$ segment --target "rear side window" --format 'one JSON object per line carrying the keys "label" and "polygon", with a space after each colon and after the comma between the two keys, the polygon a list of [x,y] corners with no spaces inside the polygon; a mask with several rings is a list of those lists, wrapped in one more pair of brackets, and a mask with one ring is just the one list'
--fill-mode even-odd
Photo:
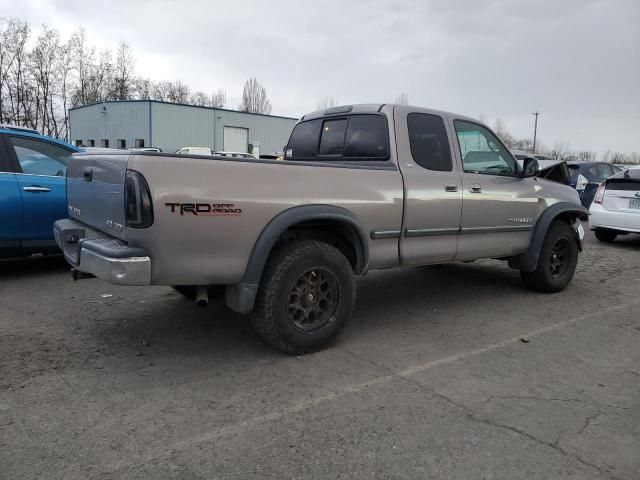
{"label": "rear side window", "polygon": [[315,159],[317,156],[318,142],[323,121],[319,119],[300,123],[295,127],[290,137],[286,152],[286,159]]}
{"label": "rear side window", "polygon": [[364,114],[345,117],[312,120],[300,123],[294,128],[285,152],[285,159],[292,160],[386,160],[389,155],[388,129],[385,119],[382,115]]}
{"label": "rear side window", "polygon": [[449,143],[444,123],[441,117],[435,115],[418,113],[410,113],[407,118],[410,146],[413,159],[415,162],[424,168],[436,171],[452,171],[452,161]]}

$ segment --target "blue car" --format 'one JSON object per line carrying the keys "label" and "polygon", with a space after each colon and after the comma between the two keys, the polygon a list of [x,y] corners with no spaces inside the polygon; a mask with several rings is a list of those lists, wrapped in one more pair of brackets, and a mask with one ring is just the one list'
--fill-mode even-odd
{"label": "blue car", "polygon": [[571,176],[571,186],[576,189],[579,195],[582,205],[589,209],[598,187],[603,181],[622,170],[622,169],[606,162],[581,162],[579,163],[569,163],[568,166]]}
{"label": "blue car", "polygon": [[0,258],[24,256],[36,253],[51,253],[59,251],[53,237],[53,221],[68,217],[65,182],[65,174],[71,155],[81,149],[65,142],[41,135],[33,130],[12,126],[0,125]]}

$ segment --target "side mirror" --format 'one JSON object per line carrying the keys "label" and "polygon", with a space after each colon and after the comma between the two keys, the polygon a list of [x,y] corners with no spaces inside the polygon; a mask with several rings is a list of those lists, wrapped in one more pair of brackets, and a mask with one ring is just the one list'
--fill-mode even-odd
{"label": "side mirror", "polygon": [[526,157],[523,162],[523,166],[521,178],[529,178],[537,176],[540,172],[540,168],[537,159],[530,157]]}

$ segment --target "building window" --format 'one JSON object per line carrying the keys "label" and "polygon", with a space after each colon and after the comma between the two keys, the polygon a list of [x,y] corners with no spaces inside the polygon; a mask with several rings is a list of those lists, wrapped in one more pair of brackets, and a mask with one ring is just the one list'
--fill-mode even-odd
{"label": "building window", "polygon": [[82,146],[82,140],[77,139],[76,141],[75,139],[75,146],[79,147]]}
{"label": "building window", "polygon": [[118,139],[117,141],[117,145],[119,149],[126,149],[126,140],[124,139]]}
{"label": "building window", "polygon": [[135,147],[138,148],[144,148],[145,146],[145,144],[144,139],[136,139],[135,142]]}
{"label": "building window", "polygon": [[95,140],[91,139],[89,141],[89,147],[95,147]]}
{"label": "building window", "polygon": [[109,139],[102,139],[101,142],[101,147],[104,148],[109,148]]}

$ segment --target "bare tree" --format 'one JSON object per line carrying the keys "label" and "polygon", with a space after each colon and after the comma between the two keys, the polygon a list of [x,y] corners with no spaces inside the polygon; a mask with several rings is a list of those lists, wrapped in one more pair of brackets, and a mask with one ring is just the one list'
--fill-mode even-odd
{"label": "bare tree", "polygon": [[133,78],[133,92],[132,96],[136,99],[142,100],[153,99],[153,94],[154,84],[150,79],[141,77]]}
{"label": "bare tree", "polygon": [[7,102],[8,112],[6,111],[7,120],[18,125],[30,125],[30,116],[28,112],[30,106],[31,90],[29,83],[30,78],[28,68],[28,64],[29,56],[26,47],[30,34],[30,29],[27,23],[13,20],[8,27],[10,45],[6,46],[10,50],[11,62],[7,69],[6,86]]}
{"label": "bare tree", "polygon": [[616,164],[620,164],[625,163],[627,159],[625,154],[620,152],[614,152],[611,156],[611,163]]}
{"label": "bare tree", "polygon": [[317,102],[317,110],[322,110],[333,107],[337,106],[337,102],[336,98],[331,96],[326,96],[328,97],[324,97]]}
{"label": "bare tree", "polygon": [[497,135],[507,146],[507,147],[512,148],[515,140],[513,136],[509,132],[503,120],[499,116],[495,121],[493,128],[494,131]]}
{"label": "bare tree", "polygon": [[0,122],[5,122],[12,121],[12,114],[10,106],[8,105],[10,94],[10,77],[13,71],[13,67],[19,52],[20,39],[23,35],[24,30],[27,28],[26,24],[15,19],[5,20],[0,18]]}
{"label": "bare tree", "polygon": [[396,97],[395,102],[396,104],[403,105],[408,105],[409,103],[409,98],[407,93],[406,92],[402,92]]}
{"label": "bare tree", "polygon": [[243,91],[242,103],[238,106],[238,110],[251,113],[270,114],[272,109],[271,104],[268,99],[266,89],[260,85],[256,78],[253,78],[246,81]]}
{"label": "bare tree", "polygon": [[218,91],[211,94],[210,97],[210,106],[213,107],[220,108],[224,108],[226,103],[226,94],[225,90],[221,89],[218,89]]}
{"label": "bare tree", "polygon": [[185,84],[178,80],[174,82],[169,82],[168,85],[167,99],[169,102],[186,104],[189,101],[190,91],[189,87]]}
{"label": "bare tree", "polygon": [[130,48],[127,43],[121,42],[117,51],[113,75],[113,85],[111,95],[112,98],[118,100],[126,100],[132,97],[134,89],[134,81],[133,77],[134,67],[134,60]]}
{"label": "bare tree", "polygon": [[209,107],[219,108],[223,108],[226,102],[226,94],[224,90],[220,89],[217,92],[210,94],[200,91],[194,93],[188,98],[188,103],[196,106]]}
{"label": "bare tree", "polygon": [[189,101],[188,103],[196,106],[207,107],[209,106],[209,96],[205,93],[201,91],[197,91],[190,96]]}

